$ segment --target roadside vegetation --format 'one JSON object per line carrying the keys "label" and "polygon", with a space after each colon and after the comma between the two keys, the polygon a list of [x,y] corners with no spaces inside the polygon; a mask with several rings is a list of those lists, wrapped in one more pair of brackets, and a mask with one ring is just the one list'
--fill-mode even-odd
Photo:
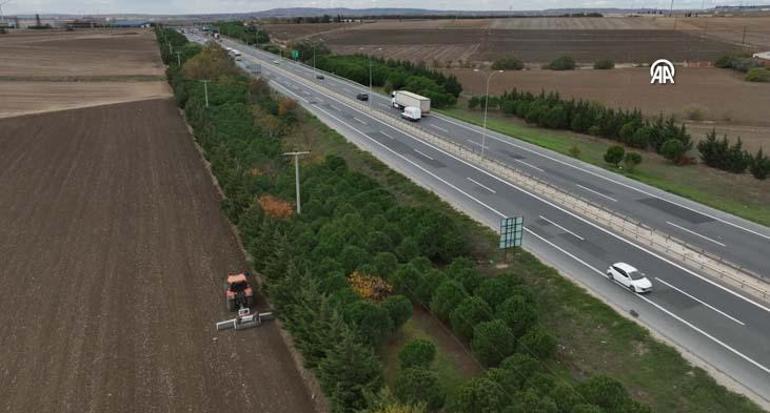
{"label": "roadside vegetation", "polygon": [[215,25],[221,34],[233,38],[250,45],[264,45],[270,42],[269,34],[265,30],[260,30],[258,26],[251,24],[244,26],[242,22],[218,22]]}
{"label": "roadside vegetation", "polygon": [[446,75],[439,71],[430,69],[424,65],[418,65],[408,61],[402,61],[358,54],[352,55],[334,55],[323,42],[305,40],[291,44],[288,48],[299,51],[299,59],[308,64],[313,65],[315,55],[315,64],[317,68],[330,72],[365,85],[369,85],[371,72],[371,82],[373,87],[381,87],[388,93],[393,90],[405,89],[430,98],[434,107],[448,107],[454,105],[462,91],[462,87],[454,75]]}
{"label": "roadside vegetation", "polygon": [[715,67],[730,69],[743,73],[746,73],[745,80],[753,82],[770,82],[770,68],[763,65],[757,61],[749,54],[734,54],[732,55],[725,55],[716,60],[714,63]]}
{"label": "roadside vegetation", "polygon": [[[223,50],[211,44],[176,67],[174,57],[164,55],[170,83],[225,195],[221,208],[238,229],[253,266],[263,275],[267,294],[309,368],[314,371],[334,412],[533,412],[634,412],[659,411],[700,411],[729,409],[736,412],[759,411],[753,404],[719,386],[701,370],[692,368],[673,350],[653,340],[644,329],[621,317],[527,253],[515,251],[507,269],[496,268],[495,235],[358,149],[298,107],[292,100],[274,95],[263,80],[249,78],[238,72]],[[487,370],[458,384],[438,347],[412,337],[398,348],[396,358],[386,344],[402,335],[412,316],[414,306],[426,309],[445,324]],[[301,165],[303,215],[290,214],[294,192],[294,168],[281,152],[291,149],[311,149],[311,156]],[[185,40],[170,30],[158,31],[161,49],[185,47]],[[209,108],[204,105],[202,82],[209,79]],[[386,371],[397,371],[386,390]],[[389,361],[399,366],[382,366]]]}
{"label": "roadside vegetation", "polygon": [[[682,168],[658,155],[643,152],[643,162],[632,171],[613,167],[613,171],[656,187],[736,215],[764,225],[770,225],[770,191],[767,186],[767,181],[756,182],[750,177],[721,172],[715,168],[711,168],[700,165],[692,168]],[[606,140],[586,134],[582,134],[569,131],[546,129],[528,124],[524,121],[492,111],[490,102],[490,112],[487,124],[488,128],[509,136],[564,154],[601,167],[609,167],[604,159],[604,155],[611,144]],[[483,125],[483,111],[456,108],[439,110],[444,114],[478,125]]]}
{"label": "roadside vegetation", "polygon": [[[644,119],[639,110],[625,110],[608,108],[598,103],[581,100],[565,100],[556,92],[534,94],[514,89],[499,96],[489,98],[489,107],[506,115],[515,116],[523,119],[528,123],[551,129],[564,129],[620,142],[632,148],[655,151],[676,165],[687,165],[697,162],[688,154],[694,145],[684,123],[677,123],[674,117],[664,118],[662,115],[652,120]],[[697,148],[703,161],[706,165],[737,174],[744,173],[750,166],[752,171],[758,171],[754,176],[758,179],[766,179],[768,171],[761,149],[753,156],[743,149],[740,138],[732,145],[715,144],[715,131],[712,131]],[[468,109],[482,108],[486,98],[473,96],[468,102]],[[727,160],[724,162],[713,162],[715,158]],[[722,142],[727,142],[726,136]]]}

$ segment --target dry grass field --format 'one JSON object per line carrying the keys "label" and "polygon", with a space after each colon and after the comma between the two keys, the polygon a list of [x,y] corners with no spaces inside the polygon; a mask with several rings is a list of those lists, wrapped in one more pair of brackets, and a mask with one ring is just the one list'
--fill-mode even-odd
{"label": "dry grass field", "polygon": [[100,30],[64,31],[15,31],[0,37],[0,97],[0,118],[25,114],[155,98],[170,96],[170,90],[164,79],[164,69],[160,61],[153,33],[148,30]]}
{"label": "dry grass field", "polygon": [[263,26],[273,40],[283,42],[302,39],[302,38],[314,35],[322,35],[326,33],[341,30],[348,30],[360,25],[360,23],[326,23],[322,24],[267,24]]}
{"label": "dry grass field", "polygon": [[[733,138],[741,136],[748,148],[755,149],[762,146],[770,150],[770,111],[770,84],[744,82],[740,75],[728,70],[712,68],[693,68],[681,67],[677,70],[675,86],[654,86],[649,84],[649,72],[647,68],[628,68],[605,71],[587,70],[565,71],[532,70],[502,73],[495,76],[490,93],[495,94],[514,88],[538,93],[542,90],[559,92],[562,96],[594,100],[612,107],[627,108],[638,108],[651,117],[660,113],[673,114],[686,122],[699,138],[713,127]],[[468,69],[451,69],[463,85],[466,94],[484,94],[485,75]]]}

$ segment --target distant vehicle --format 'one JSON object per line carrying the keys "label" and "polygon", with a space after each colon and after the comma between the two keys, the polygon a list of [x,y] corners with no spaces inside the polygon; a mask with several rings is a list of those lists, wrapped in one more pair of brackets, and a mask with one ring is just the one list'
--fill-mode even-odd
{"label": "distant vehicle", "polygon": [[273,63],[277,65],[281,63],[280,62],[279,60],[273,60]]}
{"label": "distant vehicle", "polygon": [[324,79],[324,75],[322,74],[317,74],[316,77],[317,79],[322,80]]}
{"label": "distant vehicle", "polygon": [[393,108],[403,109],[406,107],[410,106],[419,108],[423,115],[428,114],[430,111],[431,102],[429,98],[418,95],[408,91],[400,90],[391,92],[391,100]]}
{"label": "distant vehicle", "polygon": [[215,33],[214,32],[213,37],[218,40],[219,38],[220,40],[220,35],[219,33]]}
{"label": "distant vehicle", "polygon": [[646,276],[631,265],[621,262],[613,264],[606,270],[607,278],[629,289],[630,291],[641,294],[650,292],[652,289],[652,284]]}
{"label": "distant vehicle", "polygon": [[368,101],[369,97],[370,96],[366,93],[360,93],[356,95],[356,99],[363,101]]}

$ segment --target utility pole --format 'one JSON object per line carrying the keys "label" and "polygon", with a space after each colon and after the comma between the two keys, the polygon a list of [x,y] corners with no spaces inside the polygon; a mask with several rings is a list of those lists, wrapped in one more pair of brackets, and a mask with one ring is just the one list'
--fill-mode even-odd
{"label": "utility pole", "polygon": [[[487,117],[488,111],[489,89],[490,81],[494,74],[503,72],[503,70],[498,70],[490,73],[487,78],[486,85],[485,99],[484,110],[483,127],[482,132],[481,155],[482,159],[484,157],[486,136],[487,132]],[[474,71],[478,71],[478,69],[474,69]]]}
{"label": "utility pole", "polygon": [[177,57],[178,67],[181,67],[181,52],[177,51],[176,54]]}
{"label": "utility pole", "polygon": [[745,46],[746,42],[745,44],[746,30],[746,26],[744,26],[743,29],[742,39],[741,44]]}
{"label": "utility pole", "polygon": [[293,152],[282,153],[285,156],[293,156],[295,165],[296,197],[296,204],[297,214],[300,215],[301,213],[300,187],[299,168],[299,156],[306,155],[310,153],[309,151],[297,151]]}
{"label": "utility pole", "polygon": [[209,106],[208,94],[207,89],[207,83],[210,81],[208,80],[201,80],[204,84],[205,105],[206,108],[210,107]]}

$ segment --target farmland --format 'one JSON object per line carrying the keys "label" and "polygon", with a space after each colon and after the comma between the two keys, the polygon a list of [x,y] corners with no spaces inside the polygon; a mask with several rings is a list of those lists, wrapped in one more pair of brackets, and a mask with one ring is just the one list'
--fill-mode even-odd
{"label": "farmland", "polygon": [[336,53],[345,54],[363,52],[393,58],[442,64],[476,64],[493,61],[502,54],[514,54],[526,62],[543,63],[563,54],[571,54],[578,62],[591,63],[597,59],[609,58],[619,62],[650,62],[662,56],[675,61],[697,61],[712,60],[725,53],[742,49],[736,42],[735,35],[740,42],[744,24],[748,27],[747,41],[764,38],[766,27],[749,19],[737,19],[711,29],[700,27],[697,19],[684,19],[679,23],[674,23],[674,19],[647,17],[608,17],[604,18],[519,18],[464,20],[428,20],[406,21],[385,20],[345,27],[333,27],[329,24],[286,24],[271,30],[284,41],[309,37],[322,38]]}
{"label": "farmland", "polygon": [[[4,292],[0,310],[4,332],[0,340],[0,411],[215,411],[312,412],[315,405],[276,323],[236,334],[214,331],[214,322],[229,317],[222,300],[222,281],[227,272],[248,269],[237,240],[220,209],[221,200],[168,91],[160,79],[163,71],[151,33],[113,35],[87,31],[22,33],[2,38],[3,57],[16,40],[35,43],[0,63],[4,108],[25,107],[25,111],[42,112],[23,116],[6,110],[0,122],[0,238],[0,287]],[[73,60],[64,51],[37,67],[36,59],[59,47],[83,58]],[[57,92],[65,102],[46,103]],[[108,52],[121,49],[120,57],[105,58]],[[258,307],[265,308],[268,304],[259,296]],[[72,81],[79,76],[90,80]]]}
{"label": "farmland", "polygon": [[20,31],[4,35],[0,44],[0,93],[4,98],[0,102],[0,117],[16,116],[26,114],[170,96],[170,92],[163,78],[164,70],[159,58],[152,33],[147,31],[119,30],[87,30],[74,32],[56,31],[50,32]]}
{"label": "farmland", "polygon": [[[639,108],[646,116],[656,116],[660,113],[670,113],[687,122],[697,140],[713,127],[733,138],[741,136],[747,147],[754,151],[763,145],[767,148],[769,144],[770,120],[767,115],[767,109],[770,105],[770,84],[757,84],[743,81],[740,74],[727,70],[708,68],[694,68],[680,67],[677,73],[677,84],[673,87],[654,87],[649,84],[649,72],[647,68],[628,68],[605,71],[588,70],[560,71],[533,70],[503,73],[496,75],[489,94],[495,95],[514,88],[538,93],[542,90],[557,91],[563,96],[599,101],[611,107],[628,108]],[[455,74],[463,85],[465,93],[479,95],[484,93],[485,76],[469,69],[454,69],[446,71]],[[700,117],[696,122],[687,118]]]}

